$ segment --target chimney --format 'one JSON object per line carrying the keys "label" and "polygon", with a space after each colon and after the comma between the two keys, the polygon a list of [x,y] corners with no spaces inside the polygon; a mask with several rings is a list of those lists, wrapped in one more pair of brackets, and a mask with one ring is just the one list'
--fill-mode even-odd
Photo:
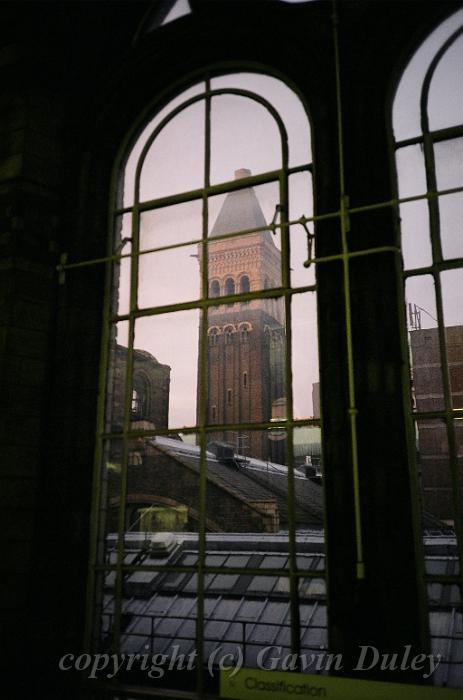
{"label": "chimney", "polygon": [[252,174],[251,170],[245,168],[241,168],[237,170],[235,170],[235,180],[241,179],[243,178],[250,177]]}

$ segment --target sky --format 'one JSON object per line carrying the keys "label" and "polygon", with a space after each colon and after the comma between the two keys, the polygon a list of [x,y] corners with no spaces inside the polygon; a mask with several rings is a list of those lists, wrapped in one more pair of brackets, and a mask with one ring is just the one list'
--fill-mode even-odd
{"label": "sky", "polygon": [[[235,169],[248,168],[255,174],[281,168],[278,130],[273,119],[264,107],[242,96],[223,95],[213,98],[211,116],[211,184],[233,180]],[[199,312],[195,310],[142,318],[136,321],[135,347],[150,352],[161,362],[172,366],[169,427],[186,427],[196,424],[196,396]],[[140,179],[140,200],[144,201],[202,187],[204,180],[204,102],[200,101],[188,107],[166,126],[149,149]],[[197,243],[186,247],[140,256],[139,308],[198,299],[200,291]],[[282,82],[272,77],[246,73],[213,78],[212,88],[238,88],[253,91],[266,98],[280,114],[288,131],[290,166],[311,162],[311,137],[308,119],[300,99]],[[312,384],[318,381],[317,330],[315,296],[307,294],[293,296],[293,368],[294,414],[298,419],[312,416]],[[440,26],[421,46],[404,73],[396,94],[393,111],[393,126],[396,141],[420,134],[419,89],[430,59],[438,48],[463,20],[463,9]],[[200,238],[202,229],[201,200],[143,213],[140,222],[140,249],[176,244]],[[447,53],[438,68],[431,86],[429,103],[430,127],[436,129],[463,123],[463,95],[461,87],[461,67],[463,63],[463,37]],[[401,205],[403,247],[405,268],[413,269],[432,263],[426,201]],[[463,256],[463,193],[441,197],[441,230],[444,258]],[[402,197],[425,193],[426,185],[422,148],[418,145],[400,149],[397,154],[399,193]],[[133,205],[135,168],[142,148],[153,129],[175,106],[202,92],[205,83],[199,83],[178,96],[149,123],[136,142],[127,161],[124,177],[124,206]],[[435,151],[438,188],[463,186],[463,138],[439,144]],[[463,270],[442,273],[445,320],[447,325],[463,324]],[[431,277],[423,276],[409,280],[406,287],[407,301],[424,309],[421,316],[422,327],[436,326],[435,297]],[[314,270],[302,267],[307,255],[306,235],[300,225],[291,228],[291,270],[293,288],[314,283]],[[291,176],[289,184],[290,219],[313,214],[311,174],[303,173]],[[266,220],[271,221],[279,198],[276,182],[254,188]],[[129,268],[125,261],[121,269],[119,313],[127,312]],[[211,228],[224,200],[223,194],[209,200],[209,224]],[[127,343],[127,323],[121,323],[117,342]],[[124,215],[123,235],[130,236],[130,215]],[[277,235],[274,243],[281,245]]]}

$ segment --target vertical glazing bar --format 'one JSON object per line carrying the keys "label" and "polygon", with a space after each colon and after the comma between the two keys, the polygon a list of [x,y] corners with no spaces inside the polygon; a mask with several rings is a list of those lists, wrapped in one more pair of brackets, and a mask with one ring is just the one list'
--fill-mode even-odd
{"label": "vertical glazing bar", "polygon": [[[461,490],[462,486],[459,471],[454,421],[452,411],[452,403],[450,377],[448,362],[441,280],[436,264],[442,263],[442,253],[440,233],[440,223],[439,200],[437,196],[428,197],[431,243],[433,254],[433,275],[436,297],[436,305],[444,397],[444,402],[446,414],[446,424],[452,485],[454,524],[458,548],[461,582],[460,587],[463,592],[463,510],[461,502]],[[430,81],[438,60],[436,56],[428,71],[423,86],[420,105],[421,113],[421,125],[423,133],[425,165],[428,194],[438,192],[432,136],[429,131],[429,122],[427,108]],[[451,37],[450,42],[463,31],[459,29],[456,34]],[[442,53],[442,49],[437,55]]]}
{"label": "vertical glazing bar", "polygon": [[[206,433],[208,384],[207,380],[208,352],[208,307],[204,304],[201,309],[200,329],[199,378],[199,417],[200,454],[199,495],[199,529],[198,554],[197,627],[196,632],[198,659],[198,694],[200,698],[204,697],[204,681],[203,677],[204,661],[204,585],[205,581],[204,572],[206,553],[206,497],[207,475],[206,452],[207,435]],[[201,278],[201,300],[207,298],[209,285],[208,276],[208,250],[207,246],[208,230],[208,202],[206,188],[203,193],[202,225]],[[204,177],[205,188],[209,187],[210,179],[211,99],[210,94],[210,78],[206,79],[205,116],[205,144]]]}
{"label": "vertical glazing bar", "polygon": [[288,145],[286,137],[282,142],[282,149],[283,167],[279,181],[281,207],[280,212],[282,260],[282,284],[285,291],[284,299],[286,332],[285,337],[285,375],[286,393],[287,469],[288,488],[287,495],[288,517],[288,543],[290,586],[290,616],[291,652],[296,655],[299,665],[300,653],[300,622],[299,599],[299,584],[297,574],[296,539],[295,508],[294,467],[293,432],[293,398],[292,375],[292,323],[290,281],[290,235],[288,201]]}
{"label": "vertical glazing bar", "polygon": [[[96,445],[94,463],[92,489],[92,500],[90,526],[89,561],[86,598],[86,616],[84,636],[85,649],[91,651],[96,628],[99,622],[95,617],[96,599],[97,594],[95,570],[98,560],[100,545],[99,540],[104,534],[104,527],[101,527],[101,483],[103,476],[103,441],[101,436],[104,432],[106,404],[108,363],[110,348],[110,328],[109,319],[111,311],[112,277],[112,261],[107,261],[105,268],[105,277],[102,322],[102,332],[99,374],[99,382],[96,427]],[[112,253],[115,222],[115,218],[112,213],[114,206],[115,182],[112,182],[111,197],[108,221],[108,257]]]}
{"label": "vertical glazing bar", "polygon": [[131,423],[132,390],[133,380],[133,355],[135,331],[135,316],[137,308],[138,288],[139,236],[139,180],[135,184],[135,200],[132,212],[132,254],[131,259],[129,328],[125,385],[123,408],[123,442],[121,466],[120,500],[118,518],[116,575],[115,586],[115,614],[113,639],[114,653],[119,653],[121,611],[124,592],[123,587],[123,569],[125,550],[125,519],[127,488],[128,464],[128,446]]}
{"label": "vertical glazing bar", "polygon": [[352,467],[353,477],[354,507],[357,558],[356,567],[356,575],[358,579],[365,579],[365,567],[363,553],[363,545],[360,498],[357,434],[357,413],[355,398],[355,383],[353,353],[352,324],[352,313],[350,295],[350,277],[347,235],[349,228],[349,202],[345,190],[342,106],[341,91],[339,45],[338,29],[339,21],[336,0],[333,0],[333,32],[335,59],[337,119],[339,160],[340,194],[340,216],[344,277],[344,295],[346,326],[346,336],[348,371],[349,407],[349,418],[351,430]]}
{"label": "vertical glazing bar", "polygon": [[450,375],[447,354],[447,347],[445,329],[445,322],[440,275],[437,270],[433,274],[436,296],[436,306],[438,322],[438,328],[444,397],[444,401],[446,416],[446,424],[452,485],[452,495],[455,533],[456,533],[460,567],[461,588],[463,592],[463,512],[461,500],[462,485],[459,472],[458,459],[458,450],[455,432],[454,418],[452,408],[452,399],[450,389]]}

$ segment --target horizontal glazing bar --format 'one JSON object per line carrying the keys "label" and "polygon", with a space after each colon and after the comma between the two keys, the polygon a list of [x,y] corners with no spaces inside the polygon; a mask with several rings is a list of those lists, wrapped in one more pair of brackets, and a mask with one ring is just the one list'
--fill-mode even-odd
{"label": "horizontal glazing bar", "polygon": [[[278,427],[283,427],[286,429],[290,427],[299,427],[312,426],[321,427],[321,420],[308,418],[291,420],[282,418],[275,422],[247,423],[243,423],[211,424],[204,426],[204,433],[214,433],[220,430],[250,430],[254,431],[263,430],[274,430]],[[104,439],[120,439],[125,436],[130,439],[141,438],[152,438],[158,436],[178,435],[179,432],[183,434],[197,434],[199,430],[198,426],[181,427],[178,426],[169,428],[152,430],[148,431],[144,430],[128,430],[127,432],[109,433],[105,433],[100,436]]]}
{"label": "horizontal glazing bar", "polygon": [[404,271],[404,278],[427,274],[431,274],[435,271],[443,271],[463,267],[463,258],[453,258],[453,259],[438,261],[440,262],[434,262],[432,265],[420,268],[411,269],[411,270]]}
{"label": "horizontal glazing bar", "polygon": [[432,575],[428,574],[424,576],[424,580],[428,583],[439,583],[454,584],[458,585],[461,581],[461,577],[458,575]]}
{"label": "horizontal glazing bar", "polygon": [[454,408],[447,411],[444,409],[436,411],[422,412],[413,412],[412,416],[415,420],[437,418],[444,418],[449,417],[454,420],[458,420],[463,419],[463,408]]}
{"label": "horizontal glazing bar", "polygon": [[[203,188],[190,191],[178,194],[154,199],[140,203],[135,207],[139,211],[144,211],[189,201],[196,199],[200,199],[204,196],[210,197],[218,194],[222,194],[279,180],[281,173],[287,173],[288,176],[306,171],[312,172],[313,168],[311,163],[300,166],[286,169],[282,168],[278,170],[266,172],[260,175],[254,175],[236,180],[231,180],[214,185],[209,185]],[[116,214],[125,213],[129,213],[134,207],[129,207],[116,210]]]}
{"label": "horizontal glazing bar", "polygon": [[317,258],[305,262],[304,265],[307,266],[310,264],[318,264],[330,262],[337,260],[347,260],[354,258],[370,255],[389,252],[400,254],[401,252],[400,248],[393,246],[382,246],[384,247],[372,248],[359,251],[339,253],[335,255]]}
{"label": "horizontal glazing bar", "polygon": [[[343,215],[348,214],[363,213],[383,208],[392,207],[405,203],[429,199],[445,195],[463,192],[463,186],[461,187],[453,188],[431,192],[404,198],[399,198],[378,203],[349,208],[344,211]],[[149,249],[131,254],[119,254],[72,263],[60,264],[55,268],[58,272],[112,262],[131,257],[194,244],[200,243],[202,239],[193,239],[193,240],[171,246],[165,246]],[[325,214],[315,215],[311,217],[301,217],[295,220],[290,221],[285,225],[292,226],[299,224],[304,225],[308,223],[337,218],[341,218],[341,210]],[[243,230],[215,238],[214,241],[222,239],[226,239],[244,235],[254,232],[269,230],[275,231],[282,226],[270,223],[263,227]],[[310,262],[316,263],[321,260],[315,259]],[[327,258],[325,258],[324,263],[332,258]],[[202,194],[202,189],[197,191]],[[332,259],[336,259],[340,256],[336,256]]]}
{"label": "horizontal glazing bar", "polygon": [[[427,133],[433,141],[440,141],[458,137],[463,135],[463,124],[428,132]],[[423,143],[424,139],[423,133],[415,137],[396,142],[395,145],[395,150],[408,146]]]}
{"label": "horizontal glazing bar", "polygon": [[[289,427],[306,427],[310,426],[317,427],[321,427],[321,418],[304,418],[289,420],[280,419],[278,424],[268,422],[262,423],[218,424],[211,424],[204,427],[205,433],[212,432],[216,432],[220,429],[233,430],[251,430],[256,431],[264,429],[271,429],[273,430],[281,424],[285,429]],[[100,437],[103,439],[120,439],[125,436],[129,439],[143,438],[153,438],[157,435],[162,436],[176,435],[180,432],[183,434],[197,434],[199,430],[199,425],[186,427],[175,427],[163,429],[149,430],[128,430],[127,432],[109,433],[103,433]]]}
{"label": "horizontal glazing bar", "polygon": [[197,299],[194,301],[141,309],[137,309],[128,314],[113,317],[109,320],[113,322],[127,320],[133,318],[141,318],[147,316],[153,316],[178,311],[221,306],[228,304],[242,303],[256,299],[279,298],[279,297],[305,293],[305,292],[316,291],[316,285],[311,285],[306,287],[299,287],[295,289],[278,287],[271,289],[257,290],[254,292],[250,292],[225,296]]}

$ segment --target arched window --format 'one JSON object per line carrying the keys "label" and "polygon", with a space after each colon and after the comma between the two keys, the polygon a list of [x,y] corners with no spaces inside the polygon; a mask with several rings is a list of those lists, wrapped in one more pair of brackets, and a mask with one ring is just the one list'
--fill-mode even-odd
{"label": "arched window", "polygon": [[226,295],[233,295],[235,292],[235,283],[233,279],[231,278],[227,278],[225,282],[225,290],[224,290]]}
{"label": "arched window", "polygon": [[[455,529],[456,538],[451,536],[452,545],[461,552],[463,543],[462,464],[463,427],[461,416],[463,404],[463,240],[461,223],[463,219],[463,92],[461,88],[461,67],[463,63],[463,9],[440,25],[426,40],[415,54],[401,77],[393,104],[393,121],[399,204],[401,243],[404,272],[407,332],[410,366],[410,407],[416,440],[416,457],[422,507],[421,520],[425,541],[433,518],[435,524],[444,522]],[[437,603],[432,591],[438,584],[438,569],[427,570],[428,607],[430,618],[431,634],[435,634],[432,623]],[[449,615],[455,615],[461,602],[453,596]],[[461,573],[448,580],[449,587],[461,582]],[[445,678],[451,673],[449,666],[444,665]],[[461,677],[455,684],[462,685]]]}
{"label": "arched window", "polygon": [[250,283],[249,278],[247,275],[243,275],[240,280],[240,292],[242,293],[246,293],[250,291]]}
{"label": "arched window", "polygon": [[219,330],[216,328],[210,328],[208,332],[209,341],[211,345],[215,345],[218,343],[219,335]]}
{"label": "arched window", "polygon": [[[460,68],[463,63],[463,10],[460,10],[432,33],[418,50],[402,76],[394,99],[393,116],[402,249],[406,295],[413,415],[416,424],[419,470],[422,475],[422,496],[426,509],[438,518],[454,522],[461,521],[463,510],[454,496],[454,486],[448,477],[458,460],[457,454],[452,455],[452,445],[463,444],[463,426],[459,423],[455,412],[463,407],[461,389],[463,385],[463,247],[460,224],[463,216],[463,92],[456,87],[461,83]],[[446,442],[447,459],[443,458],[437,445]]]}
{"label": "arched window", "polygon": [[210,285],[210,297],[213,298],[220,296],[220,284],[217,280],[213,280]]}
{"label": "arched window", "polygon": [[[261,74],[242,73],[205,77],[164,107],[144,128],[125,160],[114,217],[114,251],[124,250],[124,263],[116,272],[108,326],[109,347],[115,341],[126,349],[127,371],[111,395],[112,385],[107,385],[106,433],[111,431],[114,405],[125,407],[124,396],[130,386],[137,393],[132,369],[134,352],[149,354],[170,370],[167,420],[156,424],[156,430],[132,433],[125,418],[121,440],[148,443],[143,466],[151,471],[147,482],[151,497],[184,501],[208,527],[208,514],[197,497],[200,492],[200,463],[205,460],[206,481],[214,476],[214,502],[205,504],[230,520],[221,524],[222,531],[277,532],[289,525],[287,510],[270,515],[243,500],[231,509],[225,484],[232,454],[237,426],[246,425],[246,458],[280,461],[281,488],[288,488],[286,476],[293,459],[270,438],[272,401],[289,392],[293,398],[284,420],[293,443],[303,434],[320,434],[320,423],[312,418],[311,385],[318,381],[314,273],[304,265],[307,257],[306,237],[299,234],[300,223],[288,224],[289,196],[294,210],[305,211],[311,195],[310,129],[306,111],[296,94],[279,79]],[[122,481],[113,476],[110,488],[114,504],[119,489],[128,502],[139,483],[131,479],[131,464],[121,467]],[[262,284],[250,289],[251,266],[253,279],[285,279],[285,286],[270,300],[274,308],[266,310]],[[271,352],[263,329],[265,324],[282,329],[284,343],[291,341],[292,352]],[[249,305],[217,304],[216,297],[239,293],[254,295]],[[244,348],[233,339],[247,340],[251,325],[256,342],[244,365]],[[321,492],[316,493],[316,514],[307,514],[307,523],[323,523]],[[206,446],[215,440],[221,445],[223,461],[213,459]],[[234,427],[217,431],[217,417]],[[261,378],[249,392],[251,373]],[[285,236],[292,238],[290,259],[288,246],[281,243]],[[226,350],[216,342],[221,327]],[[237,470],[236,479],[244,480],[246,476]],[[293,382],[293,388],[283,386],[286,380]],[[134,407],[140,397],[134,392]],[[293,309],[286,319],[285,308]]]}

